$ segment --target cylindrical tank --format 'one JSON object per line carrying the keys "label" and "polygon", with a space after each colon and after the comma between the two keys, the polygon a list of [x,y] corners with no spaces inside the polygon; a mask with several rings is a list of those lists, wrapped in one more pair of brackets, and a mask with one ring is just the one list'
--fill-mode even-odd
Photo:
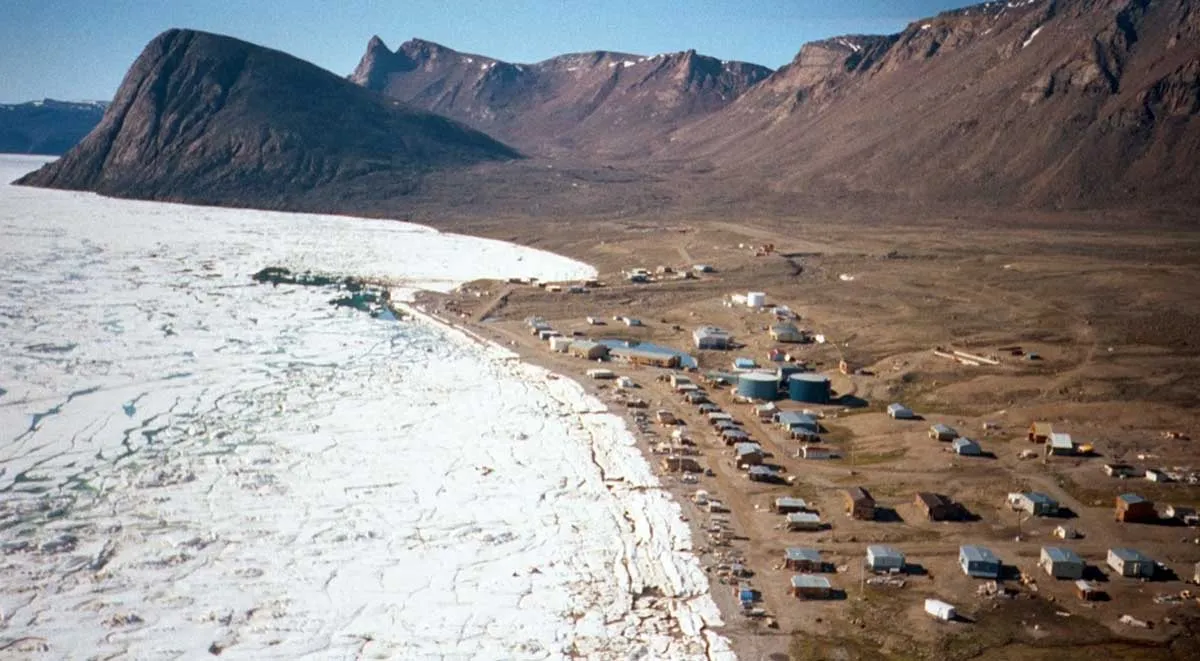
{"label": "cylindrical tank", "polygon": [[802,365],[794,363],[782,363],[777,367],[776,374],[781,387],[788,387],[789,381],[791,375],[804,372],[806,368]]}
{"label": "cylindrical tank", "polygon": [[736,391],[738,395],[752,399],[769,401],[777,399],[779,386],[776,376],[770,373],[758,372],[747,372],[739,375]]}
{"label": "cylindrical tank", "polygon": [[763,292],[748,292],[746,300],[749,307],[758,308],[765,306],[766,298],[766,294]]}
{"label": "cylindrical tank", "polygon": [[829,378],[823,375],[814,373],[801,373],[790,375],[788,384],[789,400],[814,403],[829,403],[831,389]]}

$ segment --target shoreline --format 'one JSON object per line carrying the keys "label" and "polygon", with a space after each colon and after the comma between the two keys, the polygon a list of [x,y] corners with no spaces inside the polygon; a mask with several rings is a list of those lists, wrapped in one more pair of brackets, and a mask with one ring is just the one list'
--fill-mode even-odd
{"label": "shoreline", "polygon": [[[732,656],[710,656],[713,659],[768,659],[773,654],[786,656],[791,634],[747,619],[734,596],[733,586],[714,569],[723,562],[719,551],[708,544],[710,536],[704,519],[711,513],[703,511],[690,498],[691,493],[705,485],[700,483],[686,484],[670,473],[662,473],[646,435],[639,433],[630,413],[631,410],[651,410],[656,406],[675,408],[678,403],[673,401],[650,401],[651,409],[630,409],[619,405],[604,388],[587,379],[585,372],[592,363],[539,349],[541,344],[531,346],[515,339],[501,329],[471,319],[451,319],[431,309],[431,303],[448,293],[423,291],[404,303],[415,316],[424,317],[492,350],[503,350],[511,355],[507,358],[543,370],[553,379],[565,379],[603,407],[604,412],[619,420],[622,429],[630,438],[657,485],[653,487],[664,494],[678,510],[680,521],[685,524],[691,544],[687,552],[699,565],[708,586],[705,593],[718,609],[721,623],[710,627],[726,640]],[[733,524],[725,528],[732,531],[742,527],[730,511],[721,516]],[[642,368],[621,364],[622,371],[641,373]]]}

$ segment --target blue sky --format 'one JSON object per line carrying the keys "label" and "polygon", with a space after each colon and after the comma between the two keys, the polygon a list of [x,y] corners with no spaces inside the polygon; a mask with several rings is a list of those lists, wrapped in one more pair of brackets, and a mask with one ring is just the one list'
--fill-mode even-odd
{"label": "blue sky", "polygon": [[415,36],[459,49],[517,62],[536,62],[560,53],[604,49],[646,54],[694,49],[723,59],[747,60],[775,68],[789,62],[804,42],[847,33],[888,33],[900,30],[907,22],[970,3],[963,0],[565,0],[486,1],[477,0],[0,0],[4,17],[0,24],[0,103],[44,98],[75,99],[110,99],[129,65],[153,36],[170,27],[194,28],[227,34],[294,54],[341,75],[352,71],[372,34],[378,34],[392,48]]}

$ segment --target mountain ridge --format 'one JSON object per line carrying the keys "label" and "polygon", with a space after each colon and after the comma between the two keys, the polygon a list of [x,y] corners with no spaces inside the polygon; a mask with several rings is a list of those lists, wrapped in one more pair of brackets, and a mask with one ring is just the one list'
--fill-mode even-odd
{"label": "mountain ridge", "polygon": [[321,197],[320,190],[342,187],[331,195],[343,197],[367,179],[391,178],[380,192],[400,196],[414,191],[427,171],[521,157],[517,151],[448,119],[390,101],[290,55],[225,36],[190,30],[168,30],[151,41],[134,63],[98,126],[78,145],[60,159],[21,179],[19,183],[94,191],[119,196],[235,204],[281,206],[291,198]]}

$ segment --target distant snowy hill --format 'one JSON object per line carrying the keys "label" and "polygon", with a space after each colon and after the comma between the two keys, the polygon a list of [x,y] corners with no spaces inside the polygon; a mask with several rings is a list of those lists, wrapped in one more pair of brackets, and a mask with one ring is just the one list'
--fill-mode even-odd
{"label": "distant snowy hill", "polygon": [[109,102],[98,101],[86,102],[69,102],[46,99],[17,104],[0,104],[0,152],[60,155],[74,146],[98,124]]}

